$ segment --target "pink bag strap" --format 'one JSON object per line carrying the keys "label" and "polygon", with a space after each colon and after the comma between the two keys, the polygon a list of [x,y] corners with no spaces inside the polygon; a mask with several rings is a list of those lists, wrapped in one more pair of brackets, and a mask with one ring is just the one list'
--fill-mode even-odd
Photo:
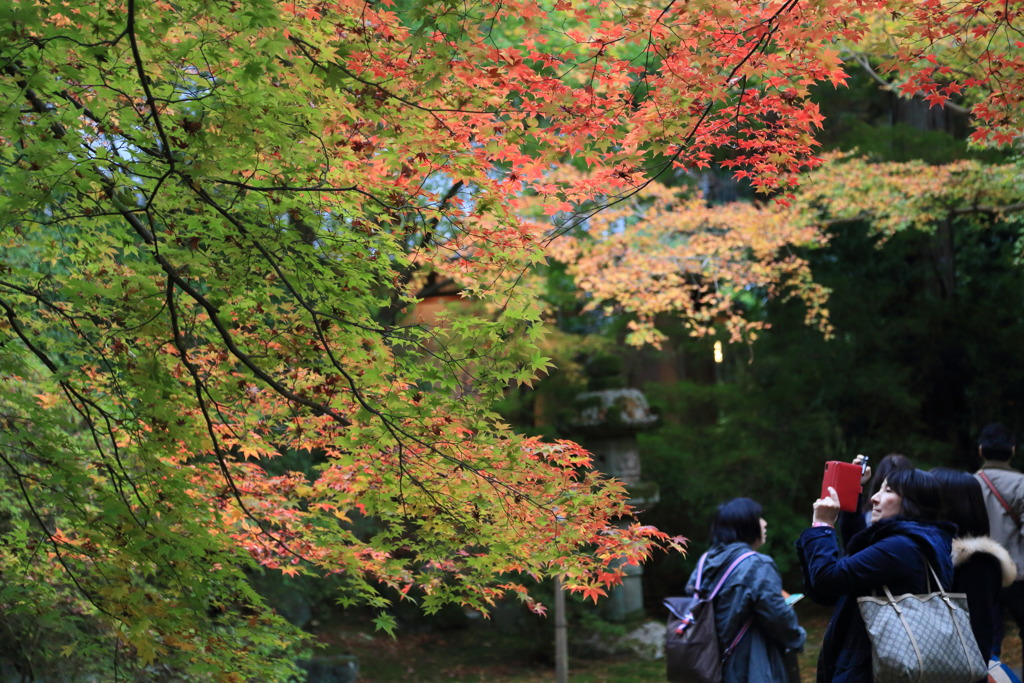
{"label": "pink bag strap", "polygon": [[699,592],[701,583],[704,565],[708,554],[706,551],[699,559],[697,569],[695,586],[695,590]]}
{"label": "pink bag strap", "polygon": [[[706,600],[710,601],[715,597],[729,576],[738,565],[744,560],[756,554],[758,554],[754,551],[747,551],[733,561]],[[737,645],[749,629],[753,621],[753,616],[751,616],[742,627],[730,644],[725,650],[722,655],[722,661],[728,658]],[[699,560],[697,570],[697,574],[695,588],[699,593],[704,564],[708,553],[704,553]]]}
{"label": "pink bag strap", "polygon": [[728,658],[732,653],[735,648],[749,629],[755,617],[751,616],[745,623],[731,643],[722,654],[722,661]]}
{"label": "pink bag strap", "polygon": [[[717,594],[729,576],[738,565],[744,560],[756,554],[758,554],[754,551],[747,551],[733,561],[706,600],[712,600]],[[700,591],[704,565],[707,557],[707,552],[701,556],[698,563],[696,575],[695,586],[696,591]]]}

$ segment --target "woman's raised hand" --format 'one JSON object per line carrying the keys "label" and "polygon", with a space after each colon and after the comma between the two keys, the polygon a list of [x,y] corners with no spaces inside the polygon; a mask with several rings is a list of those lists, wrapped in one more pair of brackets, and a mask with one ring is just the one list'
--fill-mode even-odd
{"label": "woman's raised hand", "polygon": [[833,526],[838,518],[840,510],[840,505],[838,495],[835,489],[831,485],[828,489],[829,494],[827,497],[819,499],[813,504],[813,514],[812,523],[817,524],[825,524]]}

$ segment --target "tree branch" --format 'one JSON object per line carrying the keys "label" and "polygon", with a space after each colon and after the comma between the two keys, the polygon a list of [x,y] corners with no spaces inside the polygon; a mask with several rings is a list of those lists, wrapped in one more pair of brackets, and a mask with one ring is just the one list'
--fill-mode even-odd
{"label": "tree branch", "polygon": [[[882,86],[884,90],[892,92],[902,99],[923,99],[924,95],[921,91],[916,92],[909,98],[899,93],[898,88],[895,83],[890,83],[874,70],[866,56],[860,53],[855,53],[851,51],[844,51],[857,62],[870,77]],[[947,99],[943,104],[942,107],[956,113],[970,116],[971,110]]]}

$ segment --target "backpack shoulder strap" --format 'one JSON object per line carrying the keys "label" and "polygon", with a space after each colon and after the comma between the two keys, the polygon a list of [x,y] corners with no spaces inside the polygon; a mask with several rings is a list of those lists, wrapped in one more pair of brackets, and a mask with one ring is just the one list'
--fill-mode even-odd
{"label": "backpack shoulder strap", "polygon": [[751,626],[755,617],[750,616],[741,628],[728,647],[722,652],[722,663],[731,656],[737,646]]}
{"label": "backpack shoulder strap", "polygon": [[711,594],[709,595],[708,600],[712,600],[717,594],[735,568],[744,560],[756,554],[756,551],[751,550],[741,555],[736,559],[731,564],[718,582]]}
{"label": "backpack shoulder strap", "polygon": [[997,500],[1007,512],[1018,528],[1022,527],[1022,522],[1020,517],[1009,505],[1000,493],[991,480],[984,472],[983,470],[979,470],[978,474],[990,489]]}
{"label": "backpack shoulder strap", "polygon": [[[753,623],[754,617],[752,614],[746,621],[729,645],[725,649],[722,654],[721,659],[723,663],[730,657],[738,644],[742,639]],[[750,551],[741,555],[732,563],[718,583],[709,599],[710,600],[715,596],[733,570],[744,560],[758,553],[754,551]]]}
{"label": "backpack shoulder strap", "polygon": [[708,553],[706,551],[699,559],[696,572],[695,591],[699,594],[700,589],[702,580],[703,570]]}

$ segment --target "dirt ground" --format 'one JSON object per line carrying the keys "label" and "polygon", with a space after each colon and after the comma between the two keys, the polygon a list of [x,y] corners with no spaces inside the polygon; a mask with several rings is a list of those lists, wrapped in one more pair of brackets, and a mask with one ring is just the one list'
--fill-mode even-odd
{"label": "dirt ground", "polygon": [[[431,683],[443,681],[510,683],[548,683],[554,679],[553,649],[545,639],[521,634],[502,634],[485,625],[465,629],[398,634],[394,639],[385,634],[360,631],[337,627],[320,635],[332,652],[352,654],[358,656],[360,673],[359,683]],[[653,683],[664,680],[664,660],[644,661],[634,657],[584,657],[570,656],[570,680],[574,683]],[[802,683],[814,683],[817,658],[823,633],[829,617],[828,610],[812,604],[801,603],[797,608],[801,623],[808,631],[807,647],[798,659]],[[1014,628],[1009,627],[1003,647],[1003,661],[1021,671],[1021,640]]]}

